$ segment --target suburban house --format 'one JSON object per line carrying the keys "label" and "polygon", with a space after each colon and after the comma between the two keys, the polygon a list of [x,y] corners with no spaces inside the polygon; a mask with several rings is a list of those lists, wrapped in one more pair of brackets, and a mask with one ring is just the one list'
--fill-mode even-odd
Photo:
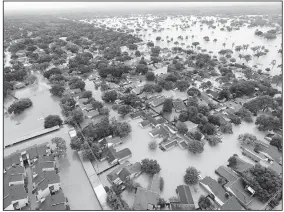
{"label": "suburban house", "polygon": [[6,210],[20,210],[25,207],[29,204],[29,201],[28,194],[23,184],[20,184],[8,186],[6,185],[10,183],[6,183],[4,179],[4,192],[3,209]]}
{"label": "suburban house", "polygon": [[177,113],[179,113],[184,110],[186,110],[186,107],[184,103],[181,99],[175,99],[174,101],[173,99],[172,105],[173,103],[173,107]]}
{"label": "suburban house", "polygon": [[156,127],[158,125],[162,124],[166,122],[166,120],[162,117],[158,119],[155,118],[151,116],[147,116],[146,119],[141,122],[140,123],[139,125],[144,128],[145,127],[149,125],[151,125],[151,127]]}
{"label": "suburban house", "polygon": [[243,207],[247,207],[251,202],[253,200],[253,196],[254,192],[252,188],[244,182],[242,178],[241,178],[232,170],[231,169],[224,166],[221,166],[214,172],[227,181],[225,185],[224,186],[225,190],[231,195],[234,196]]}
{"label": "suburban house", "polygon": [[253,165],[249,163],[246,162],[240,158],[236,156],[235,158],[237,159],[237,164],[234,166],[230,168],[233,169],[236,173],[240,174],[244,172],[253,167]]}
{"label": "suburban house", "polygon": [[136,191],[135,196],[133,207],[134,210],[155,210],[156,206],[157,206],[159,197],[159,194],[153,191],[138,187]]}
{"label": "suburban house", "polygon": [[120,139],[122,138],[109,136],[107,137],[106,137],[98,141],[98,143],[99,143],[103,142],[107,144],[108,147],[112,147],[110,146],[114,147],[118,145],[123,143],[124,142]]}
{"label": "suburban house", "polygon": [[267,158],[263,155],[259,154],[252,150],[247,148],[241,147],[243,151],[242,150],[242,154],[249,158],[253,161],[257,163],[257,162],[264,161],[269,162],[270,159]]}
{"label": "suburban house", "polygon": [[63,191],[61,190],[59,190],[56,192],[51,193],[46,196],[44,201],[40,203],[39,207],[41,210],[56,211],[63,210],[67,210],[69,206],[67,200],[64,195]]}
{"label": "suburban house", "polygon": [[137,87],[133,88],[131,92],[134,94],[138,95],[142,93],[143,91],[144,86],[142,85],[138,85],[140,86],[135,86]]}
{"label": "suburban house", "polygon": [[156,128],[149,132],[150,136],[155,138],[156,137],[165,137],[169,135],[175,135],[177,132],[173,129],[167,125],[165,124],[161,125],[158,125]]}
{"label": "suburban house", "polygon": [[93,108],[92,104],[88,103],[90,104],[79,104],[79,107],[83,110],[88,112],[92,110],[93,110]]}
{"label": "suburban house", "polygon": [[19,210],[23,208],[29,204],[28,194],[27,193],[25,179],[26,179],[26,175],[25,170],[23,166],[13,166],[8,168],[7,166],[6,171],[4,171],[3,180],[3,209],[6,210]]}
{"label": "suburban house", "polygon": [[83,113],[86,119],[87,118],[92,119],[100,115],[99,111],[97,110],[88,110],[90,111],[83,110]]}
{"label": "suburban house", "polygon": [[169,139],[166,140],[161,142],[160,145],[163,150],[167,151],[173,148],[178,145],[180,145],[182,149],[184,149],[183,142],[185,142],[186,143],[184,139],[177,135],[173,135],[167,138]]}
{"label": "suburban house", "polygon": [[171,203],[170,205],[172,210],[195,210],[195,206],[190,189],[188,185],[179,185],[176,190],[176,192],[179,198],[179,202],[175,203]]}
{"label": "suburban house", "polygon": [[117,152],[112,146],[103,150],[102,155],[100,161],[106,160],[107,159],[110,164],[113,165],[117,163],[119,163],[124,160],[132,156],[132,153],[129,148],[126,148],[119,151]]}
{"label": "suburban house", "polygon": [[110,173],[107,176],[108,181],[113,184],[118,185],[122,184],[123,182],[119,177],[118,175],[122,170],[123,169],[126,167],[131,165],[129,161],[128,161],[124,162],[124,163],[120,165],[116,168]]}
{"label": "suburban house", "polygon": [[225,204],[228,200],[229,199],[229,195],[221,185],[215,180],[208,176],[207,176],[204,178],[199,182],[201,186],[202,187],[209,193],[211,197],[218,205],[220,207]]}

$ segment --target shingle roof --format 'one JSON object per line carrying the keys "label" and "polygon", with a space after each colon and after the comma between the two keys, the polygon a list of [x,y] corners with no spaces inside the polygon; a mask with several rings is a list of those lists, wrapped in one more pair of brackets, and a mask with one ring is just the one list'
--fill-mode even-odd
{"label": "shingle roof", "polygon": [[207,176],[200,181],[200,182],[203,186],[205,185],[207,190],[210,189],[212,193],[213,193],[215,197],[215,201],[219,204],[221,204],[227,201],[226,192],[224,188],[215,180],[208,176]]}
{"label": "shingle roof", "polygon": [[43,172],[44,174],[44,180],[40,182],[37,186],[37,188],[41,190],[45,190],[48,186],[50,184],[60,183],[60,178],[58,174],[57,175],[56,171],[45,171]]}
{"label": "shingle roof", "polygon": [[177,192],[179,196],[180,202],[183,204],[193,204],[194,206],[194,203],[191,192],[189,186],[185,185],[181,185],[177,187]]}

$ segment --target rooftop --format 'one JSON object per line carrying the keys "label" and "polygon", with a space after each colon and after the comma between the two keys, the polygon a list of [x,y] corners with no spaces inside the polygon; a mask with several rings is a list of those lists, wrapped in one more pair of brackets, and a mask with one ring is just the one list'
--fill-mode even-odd
{"label": "rooftop", "polygon": [[157,205],[159,196],[158,194],[152,191],[144,189],[144,188],[139,187],[136,192],[133,207],[134,210],[147,210],[150,204],[151,205]]}
{"label": "rooftop", "polygon": [[191,192],[189,186],[185,185],[181,185],[177,187],[177,191],[180,201],[181,204],[192,204],[194,208],[194,203]]}
{"label": "rooftop", "polygon": [[232,210],[234,211],[245,210],[235,197],[231,197],[225,204],[220,207],[220,210],[225,211],[232,211]]}

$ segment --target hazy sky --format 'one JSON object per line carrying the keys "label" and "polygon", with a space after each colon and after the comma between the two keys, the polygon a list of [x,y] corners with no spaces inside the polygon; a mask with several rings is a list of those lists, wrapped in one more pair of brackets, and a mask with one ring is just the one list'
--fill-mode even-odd
{"label": "hazy sky", "polygon": [[281,2],[274,2],[270,3],[266,2],[4,2],[4,11],[14,11],[37,10],[56,10],[77,9],[75,8],[81,9],[85,8],[92,9],[90,8],[105,9],[124,9],[124,10],[128,9],[133,8],[161,7],[191,7],[214,6],[231,6],[254,5],[277,5],[281,6]]}

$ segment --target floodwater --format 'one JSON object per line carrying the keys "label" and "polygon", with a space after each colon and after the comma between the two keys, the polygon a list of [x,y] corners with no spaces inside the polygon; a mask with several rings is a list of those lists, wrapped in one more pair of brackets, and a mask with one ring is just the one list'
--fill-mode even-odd
{"label": "floodwater", "polygon": [[[17,98],[30,98],[33,103],[33,106],[27,109],[18,115],[10,114],[4,117],[4,144],[7,145],[12,143],[16,139],[30,133],[40,130],[44,128],[44,118],[49,115],[59,115],[62,117],[61,109],[59,105],[59,101],[57,97],[52,96],[49,91],[50,87],[46,82],[42,75],[38,74],[34,74],[38,77],[38,83],[19,90],[16,90],[14,94]],[[14,99],[10,97],[4,101],[4,107],[7,108],[13,103]]]}
{"label": "floodwater", "polygon": [[175,195],[175,190],[178,185],[184,184],[183,177],[187,168],[190,166],[196,167],[201,173],[202,177],[209,176],[217,179],[217,176],[214,171],[221,165],[226,165],[230,156],[237,154],[248,162],[253,163],[250,160],[242,156],[240,147],[237,140],[238,135],[242,133],[252,133],[262,140],[263,140],[265,134],[258,131],[254,123],[248,124],[249,123],[244,123],[240,126],[233,127],[234,134],[223,135],[223,142],[214,147],[205,144],[204,151],[201,155],[195,155],[185,150],[183,150],[178,146],[166,152],[161,151],[158,147],[155,151],[148,149],[148,143],[154,139],[148,134],[152,127],[142,128],[138,125],[141,119],[136,119],[129,122],[132,127],[132,133],[127,137],[125,142],[121,145],[117,146],[118,151],[124,148],[129,148],[132,153],[132,157],[128,159],[132,164],[145,158],[148,158],[157,160],[161,167],[160,175],[164,178],[165,182],[164,191],[160,194],[166,199],[167,199]]}
{"label": "floodwater", "polygon": [[[254,57],[247,64],[251,66],[256,65],[263,70],[268,67],[271,69],[270,74],[275,75],[280,73],[281,69],[276,66],[282,64],[282,55],[277,52],[281,48],[282,38],[281,34],[278,34],[276,39],[272,40],[267,40],[261,37],[255,36],[254,32],[258,29],[265,32],[273,28],[265,27],[255,27],[249,28],[246,26],[240,28],[240,30],[234,30],[230,32],[226,31],[221,31],[220,28],[224,26],[221,23],[216,29],[208,28],[208,26],[199,22],[194,25],[191,24],[198,19],[192,15],[188,23],[190,27],[183,30],[178,26],[185,26],[180,17],[168,17],[165,21],[157,22],[153,21],[148,26],[144,21],[146,20],[138,16],[138,21],[131,21],[124,18],[113,18],[101,19],[96,22],[96,20],[87,21],[85,22],[96,24],[105,24],[111,28],[120,28],[124,26],[129,29],[136,29],[138,23],[143,27],[141,31],[132,33],[139,37],[145,42],[151,41],[154,42],[155,46],[159,46],[162,48],[171,48],[175,46],[180,46],[183,48],[189,49],[193,42],[199,42],[201,49],[207,49],[205,53],[214,52],[210,55],[215,55],[219,58],[218,52],[222,49],[234,49],[238,45],[249,44],[249,49],[239,52],[234,52],[232,55],[238,62],[246,64],[246,61],[239,59],[238,54],[249,54],[253,55],[253,52],[250,48],[254,46],[265,46],[265,48],[269,50],[268,54],[259,58]],[[271,60],[276,60],[276,65],[272,70]],[[214,20],[217,26],[216,17],[207,17],[207,20]],[[146,49],[146,44],[139,46],[139,49]],[[208,36],[210,40],[208,42],[203,39],[204,36]],[[161,37],[161,41],[156,41],[157,36]],[[179,35],[183,36],[183,40],[178,39]],[[176,40],[180,43],[177,45],[173,44]],[[159,32],[157,31],[164,27],[164,31]],[[174,40],[168,43],[167,40],[172,39]],[[230,24],[231,20],[229,20],[226,26]],[[212,42],[216,38],[218,42]],[[227,43],[224,48],[223,43]],[[153,32],[154,28],[157,32]],[[184,38],[188,35],[188,39]],[[234,47],[231,46],[234,42]]]}
{"label": "floodwater", "polygon": [[[48,134],[5,149],[3,154],[6,156],[17,151],[33,145],[51,141],[52,138],[57,137],[61,137],[66,140],[67,148],[67,158],[62,158],[58,161],[62,188],[66,197],[68,198],[70,206],[72,210],[101,210],[100,205],[87,177],[76,152],[70,149],[70,138],[68,134],[69,128],[65,125],[64,127],[57,131]],[[4,117],[4,145],[10,144],[14,139],[44,128],[44,120],[43,118],[51,114],[54,115],[59,115],[62,117],[61,109],[59,105],[59,99],[51,95],[49,91],[50,86],[46,82],[42,75],[36,74],[38,78],[38,84],[30,86],[15,92],[15,96],[18,98],[30,98],[34,105],[19,115],[9,115],[8,117]],[[14,100],[12,97],[4,102],[4,107],[8,108],[8,107]]]}

